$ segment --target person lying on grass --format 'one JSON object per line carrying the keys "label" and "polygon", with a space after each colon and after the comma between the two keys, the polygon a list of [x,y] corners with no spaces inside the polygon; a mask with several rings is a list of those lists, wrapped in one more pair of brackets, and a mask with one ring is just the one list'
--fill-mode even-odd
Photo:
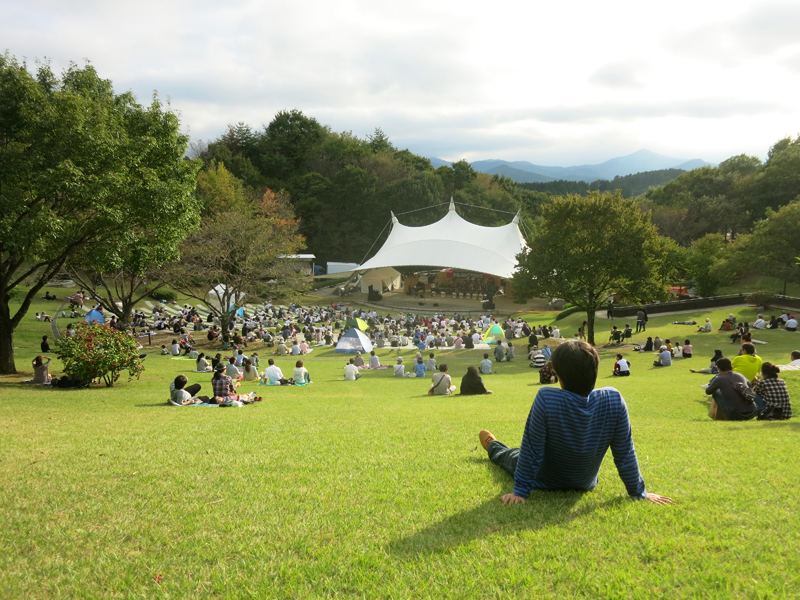
{"label": "person lying on grass", "polygon": [[520,448],[510,448],[496,439],[491,432],[484,430],[479,433],[479,438],[491,461],[505,470],[514,477],[514,490],[501,498],[504,504],[525,503],[532,490],[592,490],[598,483],[597,475],[605,454],[610,447],[620,476],[631,498],[645,500],[658,504],[673,503],[669,497],[647,492],[640,472],[632,437],[627,407],[619,392],[611,387],[594,389],[598,373],[599,358],[593,347],[582,341],[557,346],[552,355],[553,367],[558,376],[560,388],[546,387],[539,390],[526,423]]}

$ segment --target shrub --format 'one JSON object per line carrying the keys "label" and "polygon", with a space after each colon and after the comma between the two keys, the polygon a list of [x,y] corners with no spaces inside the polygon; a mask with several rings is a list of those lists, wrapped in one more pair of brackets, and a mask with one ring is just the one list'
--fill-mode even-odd
{"label": "shrub", "polygon": [[568,316],[583,311],[580,307],[572,305],[568,305],[556,316],[556,320],[560,320]]}
{"label": "shrub", "polygon": [[761,305],[766,309],[770,309],[772,304],[774,303],[777,298],[775,294],[764,291],[758,291],[750,294],[746,299],[750,304],[758,306]]}
{"label": "shrub", "polygon": [[108,388],[117,381],[124,370],[128,371],[129,379],[139,378],[144,368],[139,357],[138,343],[134,338],[105,324],[94,324],[78,323],[75,327],[76,335],[67,336],[58,341],[57,357],[64,363],[64,371],[68,378],[86,383],[102,378]]}
{"label": "shrub", "polygon": [[165,287],[161,287],[150,294],[150,297],[156,300],[169,302],[176,301],[178,297],[177,293],[173,290]]}

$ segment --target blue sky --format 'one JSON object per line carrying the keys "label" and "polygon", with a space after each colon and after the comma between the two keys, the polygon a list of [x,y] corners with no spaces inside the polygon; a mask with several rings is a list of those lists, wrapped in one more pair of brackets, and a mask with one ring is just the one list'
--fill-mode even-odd
{"label": "blue sky", "polygon": [[739,152],[764,157],[771,143],[800,131],[800,2],[741,1],[607,2],[357,2],[159,1],[117,2],[110,0],[35,1],[0,0],[0,47],[22,60],[49,59],[56,68],[88,58],[119,91],[131,89],[144,102],[156,91],[178,111],[191,137],[208,140],[220,134],[227,124],[242,121],[260,128],[279,110],[297,108],[337,130],[364,136],[380,126],[396,144],[423,155],[445,158],[528,160],[539,164],[568,165],[599,162],[644,148],[679,158],[702,158],[715,163]]}

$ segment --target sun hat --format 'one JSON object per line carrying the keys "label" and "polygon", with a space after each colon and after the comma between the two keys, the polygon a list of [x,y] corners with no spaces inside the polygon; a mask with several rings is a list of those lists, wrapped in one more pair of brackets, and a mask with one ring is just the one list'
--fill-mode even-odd
{"label": "sun hat", "polygon": [[398,362],[403,362],[403,357],[401,356],[400,355],[397,359]]}
{"label": "sun hat", "polygon": [[661,348],[661,350],[666,350],[667,348],[667,346],[666,345],[662,345]]}

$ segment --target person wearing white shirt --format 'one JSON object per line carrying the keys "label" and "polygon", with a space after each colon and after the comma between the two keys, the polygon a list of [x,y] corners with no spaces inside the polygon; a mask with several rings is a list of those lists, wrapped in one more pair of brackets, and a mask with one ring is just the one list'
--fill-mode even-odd
{"label": "person wearing white shirt", "polygon": [[373,351],[370,352],[369,364],[369,368],[372,369],[378,369],[381,365],[378,357],[373,350]]}
{"label": "person wearing white shirt", "polygon": [[405,376],[405,368],[403,362],[403,358],[398,356],[397,363],[393,366],[394,372],[394,376],[397,377],[401,377],[401,378]]}
{"label": "person wearing white shirt", "polygon": [[298,360],[295,367],[293,371],[293,378],[296,383],[311,383],[310,375],[306,368],[305,368],[302,360]]}
{"label": "person wearing white shirt", "polygon": [[792,351],[790,356],[792,360],[791,361],[788,366],[796,366],[800,367],[800,351]]}
{"label": "person wearing white shirt", "polygon": [[561,339],[561,335],[560,331],[556,325],[551,332],[551,337],[554,339]]}
{"label": "person wearing white shirt", "polygon": [[351,358],[349,362],[345,365],[344,370],[344,377],[345,381],[354,381],[361,377],[361,375],[358,370],[354,363],[354,359]]}
{"label": "person wearing white shirt", "polygon": [[793,331],[793,332],[797,331],[798,323],[798,322],[794,315],[790,315],[788,320],[786,322],[785,329],[788,331]]}
{"label": "person wearing white shirt", "polygon": [[481,339],[480,333],[476,332],[472,335],[473,344],[477,344],[480,343]]}
{"label": "person wearing white shirt", "polygon": [[270,358],[268,361],[268,367],[264,371],[262,375],[262,380],[266,383],[274,384],[284,379],[284,376],[281,370],[278,366],[274,364],[274,359]]}
{"label": "person wearing white shirt", "polygon": [[766,325],[766,324],[765,320],[761,317],[760,317],[753,323],[752,328],[755,329],[765,329]]}

